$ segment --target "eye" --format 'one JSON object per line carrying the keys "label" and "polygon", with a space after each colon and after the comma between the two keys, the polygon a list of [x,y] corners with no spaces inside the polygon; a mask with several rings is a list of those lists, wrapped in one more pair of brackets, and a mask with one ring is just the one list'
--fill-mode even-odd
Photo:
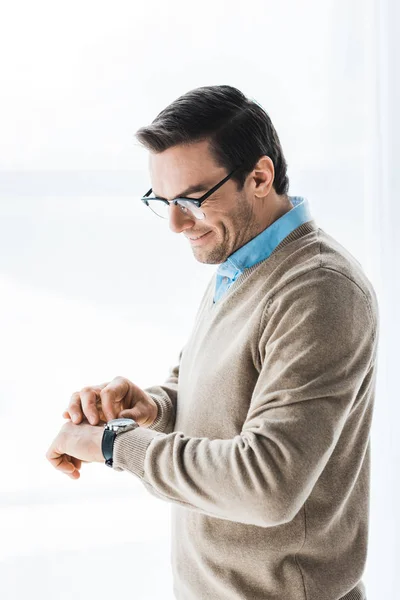
{"label": "eye", "polygon": [[212,194],[207,198],[206,199],[202,204],[202,206],[204,205],[208,205],[206,204],[211,203],[218,199],[218,195],[214,193],[215,194]]}

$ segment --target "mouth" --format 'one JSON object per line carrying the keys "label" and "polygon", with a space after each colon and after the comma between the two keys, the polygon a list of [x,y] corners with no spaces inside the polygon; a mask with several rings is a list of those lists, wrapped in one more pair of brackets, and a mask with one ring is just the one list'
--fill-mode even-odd
{"label": "mouth", "polygon": [[201,237],[202,237],[208,233],[210,232],[207,232],[196,236],[192,236],[192,237],[187,236],[189,240],[195,240],[200,238]]}
{"label": "mouth", "polygon": [[192,245],[197,245],[204,242],[202,241],[208,239],[208,235],[213,232],[209,231],[199,237],[195,236],[197,237],[192,238],[188,237],[189,240]]}

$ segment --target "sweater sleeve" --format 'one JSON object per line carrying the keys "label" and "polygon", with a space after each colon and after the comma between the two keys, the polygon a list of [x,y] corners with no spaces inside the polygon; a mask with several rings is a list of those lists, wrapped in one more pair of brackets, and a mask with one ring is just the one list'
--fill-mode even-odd
{"label": "sweater sleeve", "polygon": [[183,352],[183,347],[179,355],[178,364],[172,367],[168,377],[163,385],[156,385],[144,389],[156,403],[158,408],[158,414],[154,422],[146,429],[167,433],[173,432],[174,428],[178,395],[179,370],[181,357]]}
{"label": "sweater sleeve", "polygon": [[369,370],[374,354],[376,335],[376,323],[367,297],[357,284],[339,272],[321,267],[303,274],[286,284],[267,302],[256,343],[259,360],[259,376],[250,401],[248,413],[240,433],[232,439],[214,439],[187,436],[181,431],[165,434],[141,428],[119,434],[114,443],[114,470],[125,470],[139,477],[150,492],[159,498],[214,517],[265,527],[275,526],[292,520],[307,499],[334,449],[350,411],[362,399],[363,381]]}

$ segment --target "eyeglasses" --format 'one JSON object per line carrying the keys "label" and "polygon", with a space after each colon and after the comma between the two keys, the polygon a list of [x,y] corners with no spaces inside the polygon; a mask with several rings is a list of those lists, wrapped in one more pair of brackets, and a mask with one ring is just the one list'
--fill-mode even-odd
{"label": "eyeglasses", "polygon": [[157,197],[149,197],[152,192],[152,188],[141,198],[142,202],[147,206],[158,216],[166,219],[169,215],[169,207],[171,203],[179,206],[182,212],[195,218],[201,220],[205,218],[204,211],[200,210],[201,204],[227,181],[232,177],[232,175],[241,167],[237,167],[221,181],[208,191],[199,199],[180,197],[170,201]]}

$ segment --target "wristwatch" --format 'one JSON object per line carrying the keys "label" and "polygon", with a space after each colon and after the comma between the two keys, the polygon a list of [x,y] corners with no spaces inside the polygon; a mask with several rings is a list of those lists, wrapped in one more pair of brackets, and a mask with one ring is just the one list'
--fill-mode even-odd
{"label": "wristwatch", "polygon": [[102,452],[105,459],[105,464],[111,468],[113,465],[113,448],[116,436],[120,433],[132,430],[140,426],[135,420],[128,418],[117,418],[109,421],[104,425],[104,430],[102,440]]}

